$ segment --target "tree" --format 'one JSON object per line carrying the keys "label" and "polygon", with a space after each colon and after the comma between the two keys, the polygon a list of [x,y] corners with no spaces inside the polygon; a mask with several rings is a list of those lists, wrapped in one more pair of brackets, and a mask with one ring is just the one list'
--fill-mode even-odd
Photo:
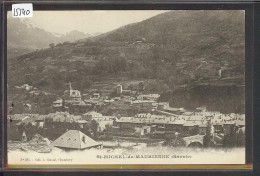
{"label": "tree", "polygon": [[94,135],[95,138],[96,136],[99,124],[95,121],[97,120],[92,119],[91,122],[90,126],[91,124],[91,129]]}
{"label": "tree", "polygon": [[49,44],[50,49],[51,48],[54,48],[56,46],[54,45],[56,44],[53,43]]}
{"label": "tree", "polygon": [[110,124],[106,124],[105,126],[105,130],[106,132],[110,132],[112,129],[112,125]]}

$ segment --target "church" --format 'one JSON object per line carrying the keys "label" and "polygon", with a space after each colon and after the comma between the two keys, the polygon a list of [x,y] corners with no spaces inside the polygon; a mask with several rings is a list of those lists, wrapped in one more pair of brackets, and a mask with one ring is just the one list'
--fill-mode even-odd
{"label": "church", "polygon": [[77,104],[81,103],[81,96],[82,98],[81,93],[79,90],[74,90],[71,85],[71,83],[69,83],[69,90],[64,91],[64,99],[66,103]]}

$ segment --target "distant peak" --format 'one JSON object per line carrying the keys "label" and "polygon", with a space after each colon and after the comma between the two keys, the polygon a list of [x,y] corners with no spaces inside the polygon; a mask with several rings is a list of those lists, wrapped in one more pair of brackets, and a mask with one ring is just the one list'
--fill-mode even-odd
{"label": "distant peak", "polygon": [[32,21],[28,19],[22,18],[20,18],[20,21],[24,24],[29,28],[32,28],[37,29],[35,28],[41,29],[41,27],[40,27]]}

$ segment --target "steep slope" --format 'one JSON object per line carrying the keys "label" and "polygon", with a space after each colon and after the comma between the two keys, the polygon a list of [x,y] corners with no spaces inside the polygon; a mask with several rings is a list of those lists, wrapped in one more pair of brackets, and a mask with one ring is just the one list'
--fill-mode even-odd
{"label": "steep slope", "polygon": [[214,59],[220,56],[227,58],[233,57],[237,59],[244,59],[243,53],[244,45],[244,36],[245,30],[244,15],[244,11],[207,11],[173,11],[162,14],[139,23],[128,25],[106,34],[102,35],[97,38],[98,41],[114,41],[133,42],[144,39],[148,43],[153,43],[159,45],[169,45],[183,55],[192,55],[193,57],[212,57]]}

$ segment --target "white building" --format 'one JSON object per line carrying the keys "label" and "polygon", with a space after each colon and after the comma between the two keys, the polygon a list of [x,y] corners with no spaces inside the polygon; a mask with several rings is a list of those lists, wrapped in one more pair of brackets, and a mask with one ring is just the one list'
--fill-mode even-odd
{"label": "white building", "polygon": [[64,101],[60,98],[57,99],[57,100],[53,102],[53,107],[58,108],[58,107],[62,107],[62,102]]}
{"label": "white building", "polygon": [[82,119],[85,120],[90,121],[94,118],[102,117],[102,114],[94,111],[90,111],[90,112],[83,114]]}
{"label": "white building", "polygon": [[158,94],[147,94],[143,95],[139,95],[138,98],[140,100],[150,100],[155,101],[161,96]]}

